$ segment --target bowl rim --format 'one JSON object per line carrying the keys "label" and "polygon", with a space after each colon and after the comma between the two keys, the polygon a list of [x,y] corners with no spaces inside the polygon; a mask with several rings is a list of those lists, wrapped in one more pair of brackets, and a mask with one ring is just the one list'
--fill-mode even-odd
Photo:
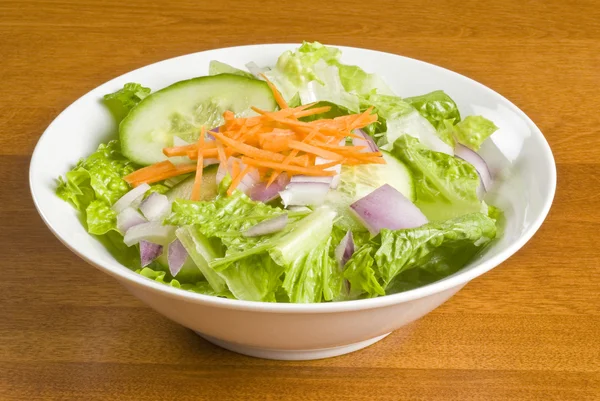
{"label": "bowl rim", "polygon": [[38,140],[31,158],[29,168],[29,183],[31,195],[37,211],[50,231],[70,250],[88,263],[116,278],[124,285],[134,285],[168,297],[220,308],[262,312],[285,313],[322,313],[352,311],[377,308],[415,300],[461,286],[499,265],[513,255],[529,241],[541,226],[548,214],[554,199],[557,181],[555,160],[550,147],[542,132],[530,118],[507,98],[490,88],[464,75],[434,64],[413,58],[387,52],[357,47],[342,46],[325,44],[342,50],[349,49],[378,53],[386,57],[392,56],[418,62],[443,71],[473,85],[480,86],[502,99],[510,109],[528,123],[533,135],[541,139],[541,152],[545,153],[546,167],[550,178],[548,195],[545,200],[540,214],[521,235],[502,252],[468,270],[461,271],[433,283],[404,292],[374,298],[346,301],[304,304],[292,303],[273,303],[222,298],[190,292],[162,284],[141,275],[115,261],[113,265],[99,263],[76,249],[60,236],[50,224],[35,193],[45,189],[34,186],[33,169],[48,132],[60,117],[86,98],[99,87],[150,66],[215,50],[235,51],[242,48],[272,46],[297,47],[300,43],[266,43],[210,49],[178,56],[158,61],[129,71],[99,85],[80,97],[63,110],[48,126]]}

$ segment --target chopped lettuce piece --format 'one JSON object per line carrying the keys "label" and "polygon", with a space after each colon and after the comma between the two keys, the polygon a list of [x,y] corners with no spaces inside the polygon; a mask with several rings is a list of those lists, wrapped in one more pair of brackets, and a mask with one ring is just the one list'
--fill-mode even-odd
{"label": "chopped lettuce piece", "polygon": [[[495,221],[482,213],[471,213],[440,223],[430,223],[417,228],[401,230],[383,230],[369,242],[364,244],[356,251],[346,265],[344,276],[350,283],[351,297],[371,297],[412,289],[418,284],[423,284],[435,281],[454,273],[464,266],[497,236]],[[407,273],[412,269],[416,269],[420,272]]]}
{"label": "chopped lettuce piece", "polygon": [[342,64],[339,60],[341,55],[340,49],[328,47],[316,42],[305,42],[295,51],[286,51],[279,58],[275,67],[265,74],[278,88],[288,102],[298,94],[303,104],[317,101],[329,101],[344,107],[354,112],[359,112],[359,95],[375,92],[385,94],[393,94],[381,78],[374,74],[368,74],[359,67]]}
{"label": "chopped lettuce piece", "polygon": [[283,287],[287,292],[290,302],[299,303],[312,303],[332,300],[338,296],[341,290],[342,282],[342,277],[335,260],[331,255],[332,239],[330,238],[313,248],[309,249],[309,252],[293,260],[286,270]]}
{"label": "chopped lettuce piece", "polygon": [[230,74],[237,75],[252,79],[257,79],[254,75],[250,73],[236,68],[224,63],[214,60],[209,63],[209,75]]}
{"label": "chopped lettuce piece", "polygon": [[469,116],[454,126],[453,132],[458,142],[476,151],[478,150],[483,142],[499,128],[491,121],[481,116]]}
{"label": "chopped lettuce piece", "polygon": [[413,268],[418,267],[443,277],[453,273],[462,267],[480,250],[496,237],[496,228],[495,221],[482,213],[472,213],[439,223],[432,223],[416,228],[404,230],[382,230],[378,241],[380,245],[374,256],[377,268],[377,273],[385,288],[400,272]]}
{"label": "chopped lettuce piece", "polygon": [[163,284],[189,291],[201,294],[215,296],[219,296],[233,298],[232,294],[224,293],[217,293],[207,281],[198,281],[194,283],[183,283],[176,279],[171,277],[167,272],[159,270],[155,270],[149,267],[145,267],[135,271],[143,276]]}
{"label": "chopped lettuce piece", "polygon": [[392,154],[403,162],[412,171],[416,193],[416,204],[431,221],[442,221],[465,214],[480,211],[481,205],[477,193],[477,189],[480,184],[480,180],[476,170],[472,165],[457,158],[443,153],[432,151],[421,144],[418,139],[408,135],[403,135],[394,142]]}
{"label": "chopped lettuce piece", "polygon": [[449,120],[454,124],[458,123],[461,119],[460,113],[456,104],[451,97],[441,90],[439,90],[423,95],[405,98],[404,101],[411,105],[438,130],[443,124],[444,120]]}
{"label": "chopped lettuce piece", "polygon": [[86,209],[89,204],[95,199],[101,200],[111,205],[122,196],[130,190],[129,185],[122,179],[126,175],[136,170],[136,166],[121,154],[119,142],[114,140],[105,144],[101,144],[95,152],[87,158],[79,161],[73,170],[67,173],[64,179],[59,177],[59,183],[56,191],[58,196],[72,204],[77,209],[81,211]]}
{"label": "chopped lettuce piece", "polygon": [[116,230],[116,221],[117,215],[104,200],[93,200],[86,209],[86,217],[87,229],[89,233],[97,235],[102,235],[112,230]]}
{"label": "chopped lettuce piece", "polygon": [[129,112],[134,107],[151,93],[151,89],[143,86],[138,83],[126,83],[123,88],[113,93],[104,95],[104,99],[105,103],[118,121],[122,120]]}
{"label": "chopped lettuce piece", "polygon": [[350,282],[350,298],[357,298],[365,293],[367,297],[373,297],[385,295],[385,291],[377,279],[374,268],[374,259],[372,254],[375,252],[374,246],[368,243],[356,251],[346,264],[343,276]]}

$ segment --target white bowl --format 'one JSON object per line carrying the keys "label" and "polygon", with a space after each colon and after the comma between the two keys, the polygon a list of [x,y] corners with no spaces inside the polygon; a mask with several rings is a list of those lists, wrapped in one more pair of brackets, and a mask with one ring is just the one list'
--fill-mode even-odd
{"label": "white bowl", "polygon": [[113,276],[138,298],[163,315],[193,330],[211,342],[240,353],[264,358],[298,360],[330,357],[354,351],[374,343],[393,331],[423,316],[443,303],[471,280],[500,264],[523,246],[540,227],[551,206],[556,186],[556,169],[551,151],[541,132],[525,114],[501,95],[470,79],[440,67],[405,57],[369,50],[341,47],[344,62],[361,66],[366,70],[380,74],[400,96],[413,96],[442,88],[456,101],[463,115],[478,114],[493,120],[500,128],[483,146],[481,153],[496,176],[496,187],[487,195],[490,201],[504,210],[508,222],[504,236],[478,258],[459,272],[435,283],[414,290],[373,299],[319,304],[276,304],[231,300],[191,293],[160,284],[135,273],[117,262],[98,241],[87,233],[71,206],[55,196],[56,178],[71,169],[78,159],[91,153],[116,130],[115,123],[101,101],[102,95],[115,91],[128,82],[139,82],[156,90],[177,81],[207,74],[209,61],[215,59],[242,68],[249,60],[261,65],[272,65],[284,50],[295,48],[295,43],[236,47],[207,51],[174,58],[141,68],[107,82],[78,99],[55,119],[39,140],[32,157],[30,169],[30,184],[34,202],[45,223],[64,244],[88,263]]}

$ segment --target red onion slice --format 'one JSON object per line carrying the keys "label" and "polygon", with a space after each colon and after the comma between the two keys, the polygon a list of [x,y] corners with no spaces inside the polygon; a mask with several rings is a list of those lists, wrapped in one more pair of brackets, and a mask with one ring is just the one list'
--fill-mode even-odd
{"label": "red onion slice", "polygon": [[147,197],[140,205],[140,210],[146,218],[150,221],[154,221],[162,219],[169,211],[169,207],[170,205],[167,196],[154,192]]}
{"label": "red onion slice", "polygon": [[485,191],[490,190],[492,183],[492,177],[489,169],[487,164],[483,158],[479,154],[465,146],[457,144],[455,148],[455,156],[473,165],[477,171],[479,175],[483,188],[481,188]]}
{"label": "red onion slice", "polygon": [[143,267],[147,266],[162,254],[163,250],[163,246],[151,242],[142,240],[140,243],[140,254],[141,266]]}
{"label": "red onion slice", "polygon": [[150,188],[149,184],[144,183],[131,190],[124,195],[112,205],[112,209],[117,213],[121,212],[125,209],[133,204],[136,200],[144,195]]}
{"label": "red onion slice", "polygon": [[378,234],[380,230],[385,228],[395,230],[413,228],[426,224],[428,221],[424,214],[408,199],[404,195],[388,184],[385,184],[369,194],[350,205],[351,209],[372,235]]}
{"label": "red onion slice", "polygon": [[117,228],[121,233],[125,233],[131,228],[137,225],[143,224],[147,222],[147,221],[138,211],[131,207],[128,207],[123,210],[117,215]]}
{"label": "red onion slice", "polygon": [[292,206],[297,206],[320,205],[324,202],[330,187],[328,183],[302,182],[289,183],[285,190],[280,192],[280,196],[285,207]]}
{"label": "red onion slice", "polygon": [[343,269],[348,260],[351,258],[355,250],[355,245],[353,240],[352,231],[348,230],[346,234],[342,239],[338,245],[335,250],[335,255],[340,271],[343,271]]}
{"label": "red onion slice", "polygon": [[253,226],[242,234],[246,237],[252,237],[266,235],[281,231],[286,227],[288,220],[287,214],[283,214],[274,218],[263,221]]}
{"label": "red onion slice", "polygon": [[248,194],[252,200],[256,201],[260,201],[264,203],[271,201],[279,197],[279,192],[285,189],[285,188],[289,182],[288,174],[282,173],[277,178],[271,185],[267,187],[267,182],[260,182],[252,187]]}
{"label": "red onion slice", "polygon": [[185,263],[188,257],[188,253],[183,245],[178,238],[170,243],[168,247],[168,256],[167,254],[169,270],[172,276],[175,277],[179,272]]}
{"label": "red onion slice", "polygon": [[158,221],[135,225],[127,230],[124,237],[124,242],[128,247],[136,244],[143,240],[160,244],[167,244],[174,238],[174,234],[176,227],[168,225],[162,225],[162,223]]}
{"label": "red onion slice", "polygon": [[365,146],[365,149],[361,150],[362,153],[371,152],[375,152],[379,151],[379,148],[371,136],[363,130],[357,129],[352,132],[363,137],[363,139],[356,138],[352,138],[353,144],[355,146]]}

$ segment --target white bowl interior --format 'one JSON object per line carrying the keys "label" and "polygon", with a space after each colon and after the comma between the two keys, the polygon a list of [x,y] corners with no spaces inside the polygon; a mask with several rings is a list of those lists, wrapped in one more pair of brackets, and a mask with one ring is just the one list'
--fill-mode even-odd
{"label": "white bowl interior", "polygon": [[[406,97],[440,89],[446,91],[457,103],[462,115],[479,114],[491,119],[500,128],[482,148],[481,153],[496,177],[494,189],[487,194],[487,200],[504,210],[507,220],[504,236],[468,266],[451,277],[423,288],[383,298],[395,297],[395,302],[423,296],[463,283],[494,267],[518,250],[537,230],[548,212],[554,195],[556,176],[554,161],[549,147],[540,131],[528,117],[509,101],[488,88],[463,76],[436,66],[408,58],[369,50],[342,47],[344,62],[359,65],[367,71],[379,73],[397,94]],[[87,233],[73,208],[55,195],[56,178],[70,170],[79,159],[93,152],[99,144],[115,136],[117,127],[110,114],[101,102],[102,96],[118,89],[128,82],[137,82],[156,90],[180,80],[207,74],[209,61],[216,59],[240,68],[249,61],[255,61],[259,65],[272,65],[284,50],[291,49],[298,45],[277,44],[248,46],[207,51],[167,60],[128,73],[110,81],[89,92],[66,109],[48,128],[40,140],[33,154],[30,171],[30,183],[34,201],[45,222],[63,243],[87,261],[113,275],[159,291],[210,302],[208,297],[177,290],[161,285],[134,273],[118,263],[98,241]],[[215,303],[244,305],[244,301],[221,300],[214,298]],[[326,305],[308,305],[313,311]],[[279,305],[275,307],[292,308],[298,305]],[[367,304],[375,300],[355,301]]]}

